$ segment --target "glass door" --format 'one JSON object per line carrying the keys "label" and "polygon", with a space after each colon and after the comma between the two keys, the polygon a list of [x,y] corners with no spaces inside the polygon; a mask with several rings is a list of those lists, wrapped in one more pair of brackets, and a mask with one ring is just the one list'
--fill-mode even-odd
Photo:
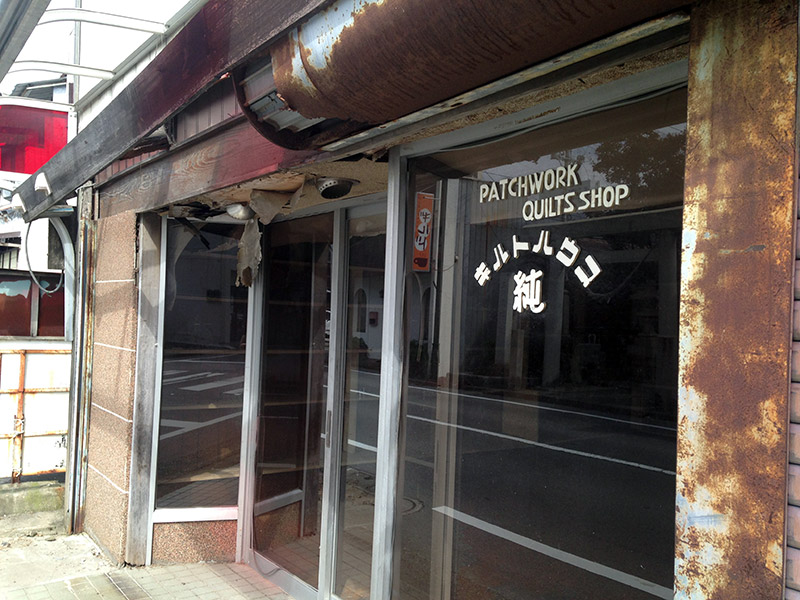
{"label": "glass door", "polygon": [[305,582],[292,588],[291,593],[298,598],[314,597],[318,582],[322,504],[323,461],[324,455],[323,431],[327,392],[328,334],[330,307],[331,250],[333,242],[333,214],[328,214],[274,224],[266,228],[263,265],[265,275],[261,380],[258,409],[252,540],[257,564],[266,572],[292,574],[286,581]]}
{"label": "glass door", "polygon": [[332,537],[332,593],[343,600],[359,600],[369,598],[375,498],[375,478],[378,453],[377,440],[383,317],[383,297],[386,232],[386,214],[383,206],[373,206],[349,212],[346,227],[346,281],[344,287],[346,311],[344,328],[345,356],[338,400],[332,411],[340,413],[336,421],[338,435],[332,436],[336,446],[332,472],[335,468],[334,533]]}
{"label": "glass door", "polygon": [[274,224],[265,228],[264,258],[263,323],[253,494],[252,546],[257,567],[298,599],[338,597],[343,600],[369,599],[375,491],[386,225],[385,209],[382,203]]}

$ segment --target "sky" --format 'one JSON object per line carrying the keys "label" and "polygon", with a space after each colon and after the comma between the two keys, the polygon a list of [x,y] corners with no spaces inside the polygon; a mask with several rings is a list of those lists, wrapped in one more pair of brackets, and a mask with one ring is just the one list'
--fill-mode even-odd
{"label": "sky", "polygon": [[[150,37],[149,33],[117,28],[94,24],[83,23],[81,35],[82,43],[80,64],[90,67],[113,70],[131,53]],[[44,60],[69,63],[73,62],[73,44],[74,22],[43,23],[36,28],[16,60]],[[102,12],[150,20],[164,23],[186,4],[188,0],[82,0],[82,8]],[[59,73],[36,71],[9,72],[0,84],[0,94],[9,94],[18,83],[58,78]],[[60,8],[74,8],[77,0],[51,0],[48,10]],[[98,83],[99,79],[81,77],[80,93],[84,94]]]}

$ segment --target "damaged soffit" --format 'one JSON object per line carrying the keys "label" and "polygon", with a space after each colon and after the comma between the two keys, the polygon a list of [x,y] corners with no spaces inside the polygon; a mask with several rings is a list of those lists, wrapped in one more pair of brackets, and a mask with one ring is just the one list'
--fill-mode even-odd
{"label": "damaged soffit", "polygon": [[293,170],[280,172],[241,183],[216,191],[200,195],[188,201],[174,204],[164,208],[161,212],[170,216],[203,219],[218,217],[224,218],[227,207],[234,204],[248,206],[254,197],[254,193],[269,192],[279,195],[273,197],[284,197],[285,201],[276,213],[285,216],[296,211],[331,202],[331,200],[322,197],[317,188],[316,180],[325,177],[354,180],[356,182],[349,193],[340,199],[343,199],[385,192],[387,188],[388,168],[387,163],[362,158],[354,161],[339,161],[306,165]]}

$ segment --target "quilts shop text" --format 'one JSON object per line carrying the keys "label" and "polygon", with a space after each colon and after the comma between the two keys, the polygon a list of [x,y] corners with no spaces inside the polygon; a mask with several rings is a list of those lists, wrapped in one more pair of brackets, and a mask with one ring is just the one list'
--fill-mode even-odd
{"label": "quilts shop text", "polygon": [[[525,201],[522,208],[522,216],[525,221],[535,221],[592,209],[619,207],[622,201],[630,196],[630,190],[627,184],[600,186],[580,191],[568,191]],[[479,203],[503,201],[509,198],[522,198],[581,185],[581,181],[578,175],[578,164],[568,165],[516,177],[481,184],[479,190]]]}

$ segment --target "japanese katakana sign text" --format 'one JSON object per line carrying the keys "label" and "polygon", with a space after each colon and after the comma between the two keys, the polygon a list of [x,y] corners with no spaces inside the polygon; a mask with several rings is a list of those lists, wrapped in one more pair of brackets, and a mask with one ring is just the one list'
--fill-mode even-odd
{"label": "japanese katakana sign text", "polygon": [[[565,267],[572,270],[585,289],[603,272],[598,262],[591,254],[583,253],[577,242],[569,237],[564,237],[556,252],[550,243],[550,230],[541,230],[535,242],[513,235],[507,249],[503,243],[496,244],[492,249],[493,259],[489,259],[490,264],[482,261],[475,270],[474,277],[480,287],[485,286],[491,279],[494,273],[498,272],[511,261],[519,259],[526,255],[536,254],[548,257],[552,256]],[[513,309],[519,313],[530,312],[538,315],[546,309],[546,303],[542,300],[543,288],[543,270],[531,269],[527,271],[518,270],[513,278],[515,286],[513,292]]]}

